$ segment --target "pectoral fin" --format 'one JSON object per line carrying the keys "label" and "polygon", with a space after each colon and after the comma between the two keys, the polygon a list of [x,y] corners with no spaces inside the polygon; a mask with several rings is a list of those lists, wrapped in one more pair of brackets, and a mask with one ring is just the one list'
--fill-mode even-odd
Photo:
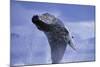
{"label": "pectoral fin", "polygon": [[76,49],[72,41],[70,40],[68,43],[71,48],[76,51]]}

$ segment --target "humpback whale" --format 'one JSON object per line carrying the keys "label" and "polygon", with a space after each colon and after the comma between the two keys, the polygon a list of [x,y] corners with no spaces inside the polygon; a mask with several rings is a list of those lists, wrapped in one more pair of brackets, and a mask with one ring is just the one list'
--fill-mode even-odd
{"label": "humpback whale", "polygon": [[52,64],[56,64],[61,62],[62,59],[66,49],[67,45],[69,45],[72,49],[76,50],[73,44],[72,39],[73,38],[70,34],[68,30],[68,28],[67,30],[61,20],[55,17],[55,16],[48,13],[44,13],[40,15],[33,15],[32,19],[32,23],[36,25],[37,28],[41,31],[43,31],[47,38],[50,46],[51,52],[51,56]]}

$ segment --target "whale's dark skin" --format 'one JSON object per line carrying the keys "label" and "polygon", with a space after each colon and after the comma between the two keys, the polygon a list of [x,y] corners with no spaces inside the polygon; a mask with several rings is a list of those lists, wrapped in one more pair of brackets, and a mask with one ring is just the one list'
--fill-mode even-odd
{"label": "whale's dark skin", "polygon": [[[49,44],[51,49],[51,56],[52,64],[55,64],[60,63],[62,59],[66,49],[68,43],[75,51],[75,48],[74,48],[71,38],[73,37],[70,37],[69,32],[64,26],[65,25],[57,24],[59,23],[51,24],[53,23],[49,24],[48,24],[41,20],[38,15],[34,15],[32,18],[32,23],[36,25],[38,29],[44,32],[48,39]],[[49,14],[48,15],[49,17]],[[58,22],[58,19],[57,20]]]}

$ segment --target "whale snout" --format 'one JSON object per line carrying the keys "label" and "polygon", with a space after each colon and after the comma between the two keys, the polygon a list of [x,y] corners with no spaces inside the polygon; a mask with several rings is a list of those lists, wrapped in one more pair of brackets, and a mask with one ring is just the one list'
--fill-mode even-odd
{"label": "whale snout", "polygon": [[38,15],[34,15],[32,18],[32,22],[35,23],[39,20],[39,16]]}

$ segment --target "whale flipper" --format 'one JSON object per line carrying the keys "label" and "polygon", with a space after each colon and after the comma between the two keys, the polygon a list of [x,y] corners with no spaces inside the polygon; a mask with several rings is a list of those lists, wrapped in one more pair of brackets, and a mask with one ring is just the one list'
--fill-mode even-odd
{"label": "whale flipper", "polygon": [[68,43],[71,48],[76,51],[76,49],[72,41],[70,40]]}

